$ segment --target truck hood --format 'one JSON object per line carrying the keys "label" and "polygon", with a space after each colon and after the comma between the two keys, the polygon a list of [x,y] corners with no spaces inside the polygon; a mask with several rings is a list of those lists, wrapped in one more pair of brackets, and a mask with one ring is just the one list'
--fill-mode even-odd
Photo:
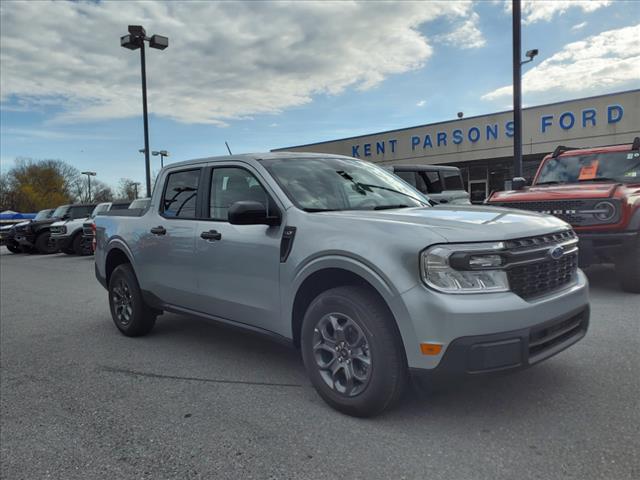
{"label": "truck hood", "polygon": [[543,201],[571,199],[584,199],[611,198],[619,183],[603,182],[601,183],[576,183],[572,184],[532,186],[521,190],[512,190],[499,192],[495,192],[490,198],[490,202]]}
{"label": "truck hood", "polygon": [[355,211],[325,212],[320,214],[348,219],[350,224],[361,222],[378,222],[389,223],[389,227],[397,230],[399,235],[411,234],[408,228],[415,229],[418,237],[421,229],[425,229],[442,237],[449,242],[466,242],[497,241],[545,234],[571,228],[568,224],[555,217],[538,213],[497,207],[453,205],[422,208],[410,208],[376,211]]}

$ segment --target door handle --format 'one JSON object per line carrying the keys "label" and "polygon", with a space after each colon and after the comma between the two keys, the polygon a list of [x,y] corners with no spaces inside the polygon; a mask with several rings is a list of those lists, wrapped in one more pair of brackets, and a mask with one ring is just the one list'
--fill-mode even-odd
{"label": "door handle", "polygon": [[209,231],[205,231],[200,234],[200,238],[207,240],[220,240],[222,237],[221,233],[220,233],[215,230],[211,230]]}
{"label": "door handle", "polygon": [[446,199],[442,199],[438,202],[444,204],[446,203],[448,203],[450,202]]}
{"label": "door handle", "polygon": [[155,235],[164,235],[166,234],[166,230],[163,226],[159,226],[150,229],[150,232]]}

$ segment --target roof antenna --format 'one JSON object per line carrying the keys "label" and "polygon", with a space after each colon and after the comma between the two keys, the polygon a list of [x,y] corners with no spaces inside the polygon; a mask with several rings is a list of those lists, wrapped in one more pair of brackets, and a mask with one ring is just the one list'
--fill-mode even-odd
{"label": "roof antenna", "polygon": [[233,155],[231,151],[228,143],[227,142],[226,140],[225,143],[227,149],[229,153],[229,155]]}

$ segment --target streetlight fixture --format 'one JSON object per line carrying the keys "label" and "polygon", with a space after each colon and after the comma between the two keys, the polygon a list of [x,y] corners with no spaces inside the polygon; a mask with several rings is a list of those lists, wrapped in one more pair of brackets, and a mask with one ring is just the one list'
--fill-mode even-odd
{"label": "streetlight fixture", "polygon": [[145,157],[146,181],[147,197],[151,196],[150,164],[149,151],[148,116],[147,107],[146,69],[145,60],[145,41],[149,42],[149,46],[156,49],[163,50],[167,48],[169,43],[168,37],[157,35],[147,36],[144,28],[139,25],[128,25],[128,35],[121,36],[121,47],[133,50],[140,49],[142,88],[144,133],[145,147],[144,151]]}
{"label": "streetlight fixture", "polygon": [[154,156],[158,156],[158,154],[161,158],[161,168],[163,168],[164,164],[164,157],[168,157],[170,155],[169,154],[166,150],[162,150],[160,151],[152,151],[152,155]]}
{"label": "streetlight fixture", "polygon": [[514,185],[523,186],[525,182],[522,176],[522,119],[521,96],[521,69],[522,65],[533,61],[534,57],[538,55],[538,49],[533,49],[526,52],[527,60],[521,61],[521,9],[520,0],[512,0],[513,64],[513,94],[514,156]]}
{"label": "streetlight fixture", "polygon": [[88,202],[92,201],[91,200],[91,183],[90,178],[97,175],[97,173],[93,171],[85,171],[80,173],[83,175],[87,175],[88,185]]}

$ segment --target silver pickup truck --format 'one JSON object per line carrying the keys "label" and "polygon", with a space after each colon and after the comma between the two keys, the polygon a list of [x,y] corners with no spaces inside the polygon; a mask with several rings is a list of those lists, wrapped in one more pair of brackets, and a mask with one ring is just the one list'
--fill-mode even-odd
{"label": "silver pickup truck", "polygon": [[325,402],[349,415],[370,416],[382,412],[398,399],[411,375],[469,375],[522,369],[548,358],[582,339],[589,324],[588,282],[577,266],[577,237],[566,223],[552,216],[493,207],[452,206],[432,208],[422,194],[380,167],[349,157],[317,154],[271,153],[201,159],[173,164],[160,171],[149,208],[134,215],[97,216],[95,266],[97,279],[107,289],[114,325],[127,336],[148,334],[162,311],[199,316],[268,335],[299,348],[311,382]]}

